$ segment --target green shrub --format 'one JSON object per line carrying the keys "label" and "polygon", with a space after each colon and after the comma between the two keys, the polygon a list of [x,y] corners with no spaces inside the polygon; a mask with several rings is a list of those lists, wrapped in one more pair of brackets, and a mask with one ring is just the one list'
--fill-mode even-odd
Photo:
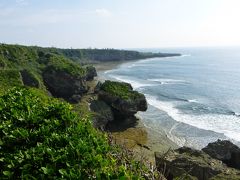
{"label": "green shrub", "polygon": [[46,69],[52,71],[59,71],[66,72],[74,76],[84,76],[86,74],[86,70],[79,65],[79,64],[73,62],[66,59],[62,56],[56,55],[52,55],[52,53],[49,57],[48,62]]}
{"label": "green shrub", "polygon": [[105,91],[113,95],[114,96],[116,96],[126,100],[129,100],[144,97],[144,95],[136,91],[133,91],[131,85],[127,83],[111,81],[108,80],[104,82],[101,87],[101,90]]}
{"label": "green shrub", "polygon": [[24,69],[20,71],[22,78],[23,84],[26,86],[40,88],[41,86],[41,82],[40,78],[39,78],[37,73],[36,73],[31,70],[27,69]]}
{"label": "green shrub", "polygon": [[15,86],[19,86],[23,85],[21,78],[20,72],[18,70],[14,70],[10,69],[8,70],[0,70],[0,94],[2,94],[8,90],[9,89]]}
{"label": "green shrub", "polygon": [[[70,104],[46,97],[40,90],[21,88],[14,88],[0,98],[0,179],[16,179],[20,178],[25,179],[57,179],[61,178],[68,179],[121,179],[132,178],[138,179],[141,177],[142,165],[124,157],[119,158],[117,150],[108,144],[106,135],[95,130],[90,122],[88,117],[79,118],[76,114],[71,111],[72,108]],[[128,166],[123,164],[129,164]]]}

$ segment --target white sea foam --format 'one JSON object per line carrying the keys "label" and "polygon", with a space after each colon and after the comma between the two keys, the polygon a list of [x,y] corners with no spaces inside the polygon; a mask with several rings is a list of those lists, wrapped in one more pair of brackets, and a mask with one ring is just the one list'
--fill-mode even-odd
{"label": "white sea foam", "polygon": [[148,81],[157,82],[159,82],[161,84],[180,84],[188,82],[184,80],[172,79],[163,78],[159,78],[157,79],[148,79]]}
{"label": "white sea foam", "polygon": [[127,68],[131,68],[137,66],[134,62],[133,64],[128,65]]}
{"label": "white sea foam", "polygon": [[155,86],[155,84],[143,83],[141,81],[141,83],[138,81],[129,79],[126,77],[111,75],[111,78],[113,78],[119,81],[130,83],[132,85],[133,89],[137,89],[142,87],[151,86]]}
{"label": "white sea foam", "polygon": [[118,70],[116,69],[110,69],[112,70],[108,70],[104,71],[104,74],[107,74],[112,73]]}
{"label": "white sea foam", "polygon": [[197,103],[199,101],[196,99],[190,99],[186,101],[191,102]]}
{"label": "white sea foam", "polygon": [[174,107],[174,103],[160,101],[155,97],[148,95],[146,95],[149,104],[159,109],[164,111],[171,117],[175,120],[181,122],[188,124],[201,129],[210,130],[218,133],[222,133],[226,136],[237,141],[240,141],[240,117],[234,116],[235,115],[214,114],[194,115],[189,114],[185,114],[180,111],[176,108]]}
{"label": "white sea foam", "polygon": [[192,55],[190,54],[184,54],[179,57],[188,57]]}
{"label": "white sea foam", "polygon": [[234,112],[235,117],[236,116],[240,116],[240,113],[236,112]]}

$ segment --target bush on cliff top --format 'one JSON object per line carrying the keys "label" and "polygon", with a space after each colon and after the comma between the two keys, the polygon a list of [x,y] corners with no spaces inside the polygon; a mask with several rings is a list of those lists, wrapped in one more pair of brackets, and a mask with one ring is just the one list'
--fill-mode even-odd
{"label": "bush on cliff top", "polygon": [[[130,159],[116,157],[117,152],[113,147],[109,145],[106,135],[95,130],[92,126],[88,117],[80,117],[71,111],[71,105],[45,96],[42,92],[36,89],[14,88],[0,98],[0,179],[15,179],[19,178],[26,179],[56,179],[60,178],[69,179],[84,179],[88,178],[93,179],[106,179],[129,178],[133,178],[137,179],[141,178],[141,174],[145,174],[141,164],[134,162]],[[124,166],[123,162],[127,162]]]}
{"label": "bush on cliff top", "polygon": [[82,67],[78,64],[68,60],[62,56],[58,55],[54,55],[53,54],[49,55],[48,61],[46,69],[52,71],[52,70],[65,72],[70,74],[74,76],[79,76],[83,77],[86,73],[86,72],[85,68]]}
{"label": "bush on cliff top", "polygon": [[20,72],[17,70],[11,70],[13,69],[5,70],[1,70],[0,68],[0,95],[4,93],[9,89],[15,86],[23,85],[22,82]]}
{"label": "bush on cliff top", "polygon": [[109,93],[114,96],[116,96],[123,99],[128,100],[133,100],[135,99],[144,97],[144,95],[136,91],[133,91],[131,85],[127,83],[111,81],[107,80],[102,84],[101,89],[102,90]]}

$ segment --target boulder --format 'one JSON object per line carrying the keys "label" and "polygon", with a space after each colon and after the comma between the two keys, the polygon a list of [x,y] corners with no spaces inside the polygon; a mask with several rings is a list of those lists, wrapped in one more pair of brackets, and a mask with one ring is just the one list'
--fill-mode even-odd
{"label": "boulder", "polygon": [[210,156],[216,159],[220,160],[226,164],[227,166],[235,168],[240,169],[240,148],[231,142],[227,140],[217,140],[216,142],[210,143],[204,148],[202,150]]}
{"label": "boulder", "polygon": [[119,116],[126,117],[132,116],[135,114],[139,111],[146,111],[147,109],[147,103],[146,99],[144,95],[136,91],[135,90],[134,92],[132,87],[129,83],[117,82],[110,81],[108,80],[103,83],[100,88],[99,95],[99,99],[105,102],[110,106],[113,108],[114,114],[117,114],[118,118]]}
{"label": "boulder", "polygon": [[46,69],[43,73],[43,80],[47,88],[51,93],[53,96],[63,98],[68,101],[74,99],[74,101],[79,101],[82,94],[87,92],[88,89],[85,82],[84,78],[83,78],[80,76],[75,76],[65,71],[57,70],[52,70]]}
{"label": "boulder", "polygon": [[95,76],[96,77],[97,76],[97,72],[95,68],[96,67],[91,66],[87,66],[86,69],[86,80],[89,81],[93,80]]}
{"label": "boulder", "polygon": [[108,122],[113,121],[114,119],[113,113],[111,107],[106,104],[106,103],[102,101],[95,100],[91,102],[90,106],[91,112],[92,110],[95,114],[93,120],[93,125],[94,127],[99,129],[104,130]]}
{"label": "boulder", "polygon": [[196,179],[200,180],[217,179],[217,177],[224,179],[239,179],[240,175],[240,171],[230,168],[226,166],[220,161],[211,157],[207,154],[202,151],[191,149],[192,148],[183,147],[176,150],[171,150],[164,154],[159,153],[155,153],[155,157],[156,165],[159,171],[164,173],[168,180],[171,180],[176,178],[187,179]]}

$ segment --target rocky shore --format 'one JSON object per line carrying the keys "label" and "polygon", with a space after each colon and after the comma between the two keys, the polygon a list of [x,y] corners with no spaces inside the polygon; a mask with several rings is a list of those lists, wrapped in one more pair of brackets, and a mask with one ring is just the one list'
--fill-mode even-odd
{"label": "rocky shore", "polygon": [[[201,150],[197,150],[186,147],[179,147],[166,137],[164,133],[155,132],[149,129],[142,124],[141,119],[133,118],[133,115],[140,110],[145,111],[146,107],[138,109],[138,101],[134,102],[136,103],[134,107],[132,107],[128,104],[123,103],[120,99],[104,92],[100,88],[99,95],[100,99],[105,100],[107,104],[121,111],[117,113],[117,120],[114,120],[114,113],[109,111],[111,108],[106,108],[107,117],[112,117],[110,121],[110,125],[105,126],[107,131],[112,133],[115,143],[123,145],[134,152],[137,158],[144,159],[156,165],[158,171],[162,172],[167,179],[170,180],[178,178],[187,179],[198,179],[202,180],[215,179],[240,179],[240,148],[229,141],[223,140],[224,141],[219,140],[210,144]],[[124,116],[120,116],[121,113],[126,115],[132,110],[131,118],[124,118]],[[131,85],[126,83],[119,83],[125,85],[128,89],[132,91]],[[102,108],[107,106],[101,104]],[[107,68],[105,67],[101,69],[107,70]]]}
{"label": "rocky shore", "polygon": [[[97,75],[97,70],[92,66],[83,66],[73,61],[77,58],[81,59],[78,52],[89,53],[83,57],[90,57],[89,50],[73,51],[57,49],[42,49],[44,48],[5,45],[1,45],[1,62],[0,77],[1,93],[15,87],[24,88],[21,86],[26,86],[34,91],[36,96],[42,96],[43,103],[47,99],[48,95],[62,99],[71,103],[79,117],[91,116],[92,124],[88,127],[97,132],[92,126],[109,134],[109,141],[115,144],[121,145],[132,151],[136,159],[140,159],[143,162],[149,162],[157,168],[158,172],[163,173],[168,180],[177,179],[198,179],[202,180],[213,179],[240,179],[240,148],[229,141],[223,140],[219,140],[210,144],[201,150],[195,150],[188,147],[179,147],[173,142],[167,138],[164,132],[156,132],[144,126],[141,120],[137,116],[137,112],[147,110],[148,106],[145,96],[132,88],[131,84],[107,80],[95,83],[94,79]],[[133,52],[124,51],[126,56],[131,56],[130,60],[135,60],[143,54],[137,54]],[[94,50],[91,53],[102,52],[102,56],[94,54],[94,60],[101,60],[106,54],[107,50],[98,51]],[[108,61],[103,69],[111,68],[119,63],[112,64]],[[111,51],[113,57],[121,51]],[[28,110],[25,117],[29,116],[29,108],[22,107]],[[93,146],[97,144],[93,138],[88,140],[94,140]],[[85,138],[91,137],[87,132]],[[69,57],[63,54],[69,52]],[[154,56],[148,54],[145,58]],[[10,171],[4,171],[8,176]],[[12,116],[15,112],[7,114]],[[20,118],[21,123],[25,118]],[[61,127],[61,122],[56,124]],[[9,163],[5,168],[10,168]],[[4,126],[7,130],[10,126]],[[156,54],[158,55],[163,57],[163,54]],[[12,154],[7,151],[10,157]],[[34,109],[36,104],[32,104]],[[20,110],[19,115],[23,115]],[[66,117],[61,114],[61,118]],[[25,136],[23,132],[20,136]],[[92,158],[92,154],[87,156]],[[66,107],[70,108],[69,103]],[[7,109],[12,106],[6,106]],[[29,67],[25,66],[30,63]],[[30,103],[31,99],[26,102]],[[44,108],[44,116],[46,110]],[[13,132],[10,128],[9,132]],[[106,139],[107,146],[109,144]],[[91,150],[96,148],[88,148]],[[15,159],[15,155],[11,160]],[[19,98],[14,99],[19,101]]]}

